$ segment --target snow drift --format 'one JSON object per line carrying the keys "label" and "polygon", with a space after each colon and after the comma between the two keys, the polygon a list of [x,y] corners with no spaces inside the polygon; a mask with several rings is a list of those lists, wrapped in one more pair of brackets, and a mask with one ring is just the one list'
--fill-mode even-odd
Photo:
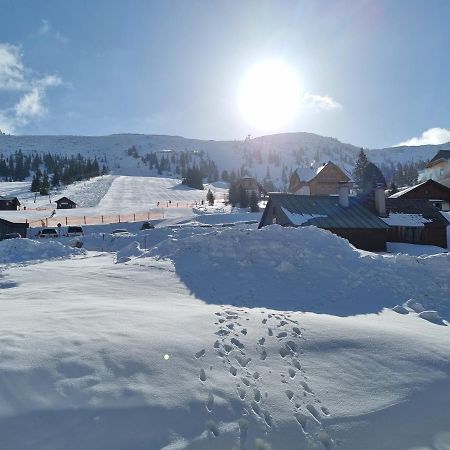
{"label": "snow drift", "polygon": [[209,303],[226,303],[248,307],[260,306],[288,310],[298,310],[339,315],[349,315],[381,311],[385,307],[393,307],[411,297],[417,298],[430,310],[437,310],[448,318],[450,314],[448,295],[450,287],[450,254],[443,254],[417,257],[405,255],[379,255],[357,250],[345,240],[327,231],[313,227],[289,228],[273,225],[259,230],[241,229],[221,229],[181,238],[175,235],[155,246],[146,256],[172,260],[178,274],[189,289],[199,298]]}
{"label": "snow drift", "polygon": [[0,241],[0,264],[13,264],[35,262],[56,259],[63,259],[87,254],[85,250],[66,245],[56,240],[39,241],[27,239],[10,239],[8,240]]}

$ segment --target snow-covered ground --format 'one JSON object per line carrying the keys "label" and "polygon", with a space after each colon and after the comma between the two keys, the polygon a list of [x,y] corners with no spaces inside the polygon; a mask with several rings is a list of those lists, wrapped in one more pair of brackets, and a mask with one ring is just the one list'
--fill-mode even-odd
{"label": "snow-covered ground", "polygon": [[[276,225],[260,230],[243,225],[232,228],[162,228],[120,236],[90,234],[84,238],[87,251],[65,247],[60,243],[23,240],[0,242],[2,259],[0,313],[2,320],[0,355],[0,434],[4,449],[58,449],[271,450],[323,449],[440,450],[449,448],[450,355],[449,298],[450,254],[430,256],[378,255],[358,251],[340,238],[317,228],[284,229]],[[24,251],[12,252],[12,246],[23,246]]]}
{"label": "snow-covered ground", "polygon": [[[116,222],[118,214],[123,216],[151,212],[159,212],[161,217],[173,220],[177,218],[184,219],[197,216],[192,208],[196,204],[206,203],[206,195],[209,189],[214,193],[216,199],[220,202],[224,199],[227,190],[220,182],[217,188],[215,184],[206,184],[204,190],[198,190],[182,185],[180,180],[169,178],[120,176],[106,176],[93,179],[89,181],[76,183],[44,197],[37,195],[35,200],[35,194],[30,192],[30,182],[0,183],[1,192],[5,195],[18,196],[22,210],[16,211],[0,211],[0,217],[8,220],[22,222],[26,220],[30,222],[48,218],[52,216],[54,222],[64,222],[65,217],[79,217],[81,225],[83,217],[90,218],[104,216],[114,216]],[[57,210],[52,214],[56,207],[55,200],[62,196],[66,196],[77,203],[78,207],[74,209]],[[205,214],[201,210],[198,214]]]}
{"label": "snow-covered ground", "polygon": [[[375,254],[356,250],[347,241],[315,227],[285,228],[276,225],[256,230],[260,214],[236,210],[224,205],[188,207],[176,203],[200,203],[206,192],[187,189],[171,178],[105,177],[69,187],[63,194],[83,205],[70,213],[103,214],[146,210],[166,201],[164,218],[155,221],[156,229],[140,231],[140,223],[119,224],[129,233],[109,234],[118,224],[85,226],[82,249],[73,247],[75,239],[40,240],[21,239],[0,241],[0,447],[10,450],[78,449],[101,450],[301,450],[449,450],[450,446],[450,295],[450,254],[437,247],[389,244],[389,254]],[[5,182],[22,200],[33,202],[24,184]],[[30,209],[13,213],[19,217],[36,212]],[[214,190],[219,197],[226,189],[217,185]]]}

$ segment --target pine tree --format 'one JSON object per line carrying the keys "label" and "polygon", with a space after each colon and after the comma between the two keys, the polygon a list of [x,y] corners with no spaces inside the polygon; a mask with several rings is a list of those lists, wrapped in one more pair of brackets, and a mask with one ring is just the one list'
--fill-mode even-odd
{"label": "pine tree", "polygon": [[42,182],[40,186],[40,195],[48,195],[50,186],[49,181],[48,175],[47,171],[45,171],[43,177]]}
{"label": "pine tree", "polygon": [[40,182],[39,178],[35,175],[34,175],[32,180],[31,187],[31,192],[39,192],[40,190]]}
{"label": "pine tree", "polygon": [[359,185],[360,190],[363,192],[368,192],[370,191],[379,185],[386,186],[386,182],[384,177],[379,168],[373,163],[369,162],[369,163],[364,170],[362,176],[362,184]]}
{"label": "pine tree", "polygon": [[182,180],[182,184],[183,184],[195,189],[203,190],[203,178],[201,173],[200,170],[195,167],[187,169],[186,177]]}
{"label": "pine tree", "polygon": [[362,189],[363,183],[363,175],[365,170],[369,163],[369,161],[367,157],[362,148],[361,148],[356,161],[355,167],[353,171],[353,177],[358,189]]}
{"label": "pine tree", "polygon": [[258,197],[255,191],[252,191],[250,197],[249,205],[250,207],[251,212],[259,212]]}
{"label": "pine tree", "polygon": [[247,208],[248,206],[248,201],[247,194],[245,190],[242,186],[239,186],[238,191],[239,204],[241,208]]}
{"label": "pine tree", "polygon": [[206,199],[211,207],[212,206],[214,205],[214,199],[215,201],[214,195],[210,189],[209,189],[206,196]]}

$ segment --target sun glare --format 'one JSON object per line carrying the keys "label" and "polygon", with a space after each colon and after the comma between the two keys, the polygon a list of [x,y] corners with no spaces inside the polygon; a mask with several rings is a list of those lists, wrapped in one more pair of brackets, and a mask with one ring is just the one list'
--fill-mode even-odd
{"label": "sun glare", "polygon": [[268,61],[263,63],[257,64],[251,67],[245,75],[240,84],[238,98],[240,111],[247,122],[257,129],[264,131],[274,131],[290,123],[295,117],[298,111],[300,102],[300,88],[298,76],[295,71],[282,61]]}

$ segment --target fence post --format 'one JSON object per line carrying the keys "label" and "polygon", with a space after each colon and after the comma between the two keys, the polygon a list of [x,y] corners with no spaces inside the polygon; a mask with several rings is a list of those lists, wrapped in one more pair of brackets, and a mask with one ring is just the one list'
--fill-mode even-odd
{"label": "fence post", "polygon": [[86,226],[86,216],[82,216],[84,217],[84,223]]}
{"label": "fence post", "polygon": [[134,221],[135,223],[136,219],[135,213],[133,215]]}
{"label": "fence post", "polygon": [[104,223],[104,216],[103,215],[101,216],[102,224]]}
{"label": "fence post", "polygon": [[120,224],[120,214],[118,217],[118,221]]}
{"label": "fence post", "polygon": [[68,223],[67,216],[65,218],[65,225],[67,226]]}
{"label": "fence post", "polygon": [[150,212],[148,212],[148,221],[150,218]]}

